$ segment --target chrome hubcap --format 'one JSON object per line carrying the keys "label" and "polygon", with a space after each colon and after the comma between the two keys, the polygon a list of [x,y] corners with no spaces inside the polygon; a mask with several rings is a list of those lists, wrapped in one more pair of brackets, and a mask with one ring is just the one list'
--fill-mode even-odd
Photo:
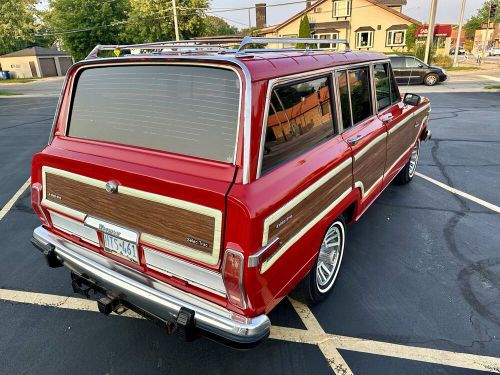
{"label": "chrome hubcap", "polygon": [[343,252],[344,242],[344,230],[342,222],[335,222],[328,230],[323,240],[318,259],[316,273],[316,281],[318,289],[321,293],[325,293],[332,287],[337,275]]}
{"label": "chrome hubcap", "polygon": [[431,85],[435,84],[437,79],[436,78],[436,77],[431,75],[431,77],[430,75],[427,79],[428,84]]}
{"label": "chrome hubcap", "polygon": [[419,149],[420,141],[417,141],[416,145],[415,146],[412,151],[411,158],[410,156],[409,172],[409,176],[412,177],[415,173],[418,161],[419,155]]}

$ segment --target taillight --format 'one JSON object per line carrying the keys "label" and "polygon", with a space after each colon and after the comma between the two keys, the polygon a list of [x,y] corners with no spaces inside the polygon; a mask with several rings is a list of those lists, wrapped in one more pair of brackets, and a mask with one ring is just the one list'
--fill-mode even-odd
{"label": "taillight", "polygon": [[43,197],[42,186],[40,183],[35,183],[31,185],[31,196],[32,206],[35,212],[38,216],[43,224],[47,226],[50,226],[50,222],[48,220],[44,209],[42,208],[41,203]]}
{"label": "taillight", "polygon": [[225,253],[223,264],[223,269],[222,271],[224,283],[228,297],[229,302],[235,306],[242,309],[246,308],[246,301],[243,283],[244,257],[243,254],[234,250],[228,249]]}

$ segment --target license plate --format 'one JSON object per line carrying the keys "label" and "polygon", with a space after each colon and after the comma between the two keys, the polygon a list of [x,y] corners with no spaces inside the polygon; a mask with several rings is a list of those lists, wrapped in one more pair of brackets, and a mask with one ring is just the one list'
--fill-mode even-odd
{"label": "license plate", "polygon": [[133,262],[139,263],[137,248],[136,244],[132,243],[110,235],[103,233],[104,249],[109,252],[115,254]]}

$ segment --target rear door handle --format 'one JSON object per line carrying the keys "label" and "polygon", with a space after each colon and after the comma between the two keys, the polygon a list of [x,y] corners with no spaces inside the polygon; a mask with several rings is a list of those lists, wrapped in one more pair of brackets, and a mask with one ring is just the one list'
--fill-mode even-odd
{"label": "rear door handle", "polygon": [[364,136],[360,134],[357,135],[347,139],[348,144],[352,146],[357,144]]}

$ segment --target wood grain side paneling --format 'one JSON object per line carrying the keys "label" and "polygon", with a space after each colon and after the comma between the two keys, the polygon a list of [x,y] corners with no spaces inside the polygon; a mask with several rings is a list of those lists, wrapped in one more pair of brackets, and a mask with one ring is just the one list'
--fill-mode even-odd
{"label": "wood grain side paneling", "polygon": [[[363,184],[364,195],[370,190],[383,174],[386,160],[386,138],[385,133],[379,140],[375,140],[376,144],[370,147],[368,151],[360,157],[355,156],[354,165],[354,180]],[[371,145],[367,145],[368,148]]]}
{"label": "wood grain side paneling", "polygon": [[286,243],[298,232],[329,206],[333,202],[352,185],[351,168],[346,167],[329,179],[299,202],[293,207],[282,214],[268,225],[268,240],[278,236],[282,244]]}
{"label": "wood grain side paneling", "polygon": [[45,173],[46,200],[86,214],[101,219],[160,238],[209,254],[218,249],[214,248],[214,232],[218,230],[215,218],[204,214],[142,198],[121,193],[119,188],[117,193],[109,194],[105,189],[60,175],[49,173]]}
{"label": "wood grain side paneling", "polygon": [[388,135],[387,144],[387,169],[394,165],[408,149],[415,140],[414,132],[415,133],[414,121],[411,119],[407,120],[405,119],[406,122],[396,130]]}

